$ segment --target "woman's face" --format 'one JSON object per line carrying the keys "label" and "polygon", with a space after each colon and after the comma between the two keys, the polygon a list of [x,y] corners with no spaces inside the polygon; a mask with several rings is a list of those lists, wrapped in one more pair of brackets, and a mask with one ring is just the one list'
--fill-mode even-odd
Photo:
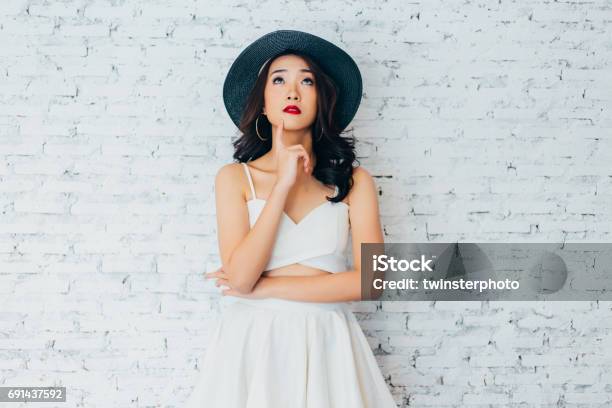
{"label": "woman's face", "polygon": [[[264,112],[274,127],[284,121],[284,128],[288,130],[298,130],[309,128],[315,122],[317,111],[317,93],[314,81],[315,77],[303,59],[295,55],[284,55],[275,59],[270,66],[264,92]],[[299,107],[300,114],[283,111],[289,104]]]}

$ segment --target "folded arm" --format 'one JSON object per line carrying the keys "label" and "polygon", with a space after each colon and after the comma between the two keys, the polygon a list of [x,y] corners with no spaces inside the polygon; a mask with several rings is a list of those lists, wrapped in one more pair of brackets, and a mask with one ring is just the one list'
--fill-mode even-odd
{"label": "folded arm", "polygon": [[272,277],[262,276],[253,289],[253,293],[262,297],[270,297],[290,300],[312,302],[337,302],[356,301],[361,299],[361,277],[359,271],[353,270],[348,271],[311,276],[274,276]]}
{"label": "folded arm", "polygon": [[331,302],[354,301],[361,299],[361,243],[383,243],[382,229],[380,225],[376,186],[371,175],[361,167],[357,167],[353,173],[354,183],[349,195],[349,217],[352,233],[353,269],[338,273],[331,273],[313,276],[286,276],[260,277],[249,295],[255,297],[270,297],[301,301],[322,302]]}

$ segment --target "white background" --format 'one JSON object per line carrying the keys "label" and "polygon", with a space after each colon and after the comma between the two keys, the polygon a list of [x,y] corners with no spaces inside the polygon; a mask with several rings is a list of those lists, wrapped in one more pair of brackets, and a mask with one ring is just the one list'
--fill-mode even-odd
{"label": "white background", "polygon": [[[214,198],[214,174],[231,159],[236,129],[223,107],[222,82],[234,58],[253,40],[277,28],[309,31],[342,47],[357,61],[364,79],[364,98],[350,129],[357,138],[360,162],[376,179],[386,242],[514,242],[610,242],[612,186],[612,66],[612,3],[454,1],[413,3],[398,1],[221,2],[203,1],[1,1],[0,10],[0,381],[4,385],[65,385],[69,400],[62,407],[132,407],[181,405],[197,378],[197,367],[219,311],[218,293],[202,274],[219,267]],[[391,302],[352,304],[399,407],[532,406],[571,407],[612,405],[612,312],[610,302],[519,303]]]}

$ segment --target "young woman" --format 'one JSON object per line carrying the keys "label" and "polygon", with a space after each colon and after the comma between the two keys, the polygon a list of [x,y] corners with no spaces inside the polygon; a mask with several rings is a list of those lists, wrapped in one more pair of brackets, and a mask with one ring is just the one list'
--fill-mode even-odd
{"label": "young woman", "polygon": [[[234,143],[236,163],[227,164],[219,170],[215,182],[219,245],[222,267],[208,276],[225,288],[222,300],[233,299],[226,307],[206,351],[199,379],[187,404],[191,408],[397,408],[357,319],[344,302],[361,300],[360,243],[383,243],[375,185],[370,174],[361,167],[355,167],[354,140],[339,136],[356,112],[361,99],[361,76],[355,63],[344,51],[323,39],[304,32],[283,30],[267,34],[245,49],[231,67],[224,85],[224,101],[230,115],[243,135]],[[351,227],[355,269],[347,270],[344,257]]]}

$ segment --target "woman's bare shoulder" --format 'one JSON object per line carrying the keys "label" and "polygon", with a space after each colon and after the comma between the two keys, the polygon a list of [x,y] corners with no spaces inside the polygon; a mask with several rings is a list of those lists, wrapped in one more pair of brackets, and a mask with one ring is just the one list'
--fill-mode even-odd
{"label": "woman's bare shoulder", "polygon": [[350,206],[351,198],[355,199],[357,197],[363,197],[363,194],[367,194],[367,191],[371,191],[375,186],[374,180],[372,176],[369,171],[362,166],[358,166],[353,168],[352,176],[353,182],[352,186],[347,197]]}
{"label": "woman's bare shoulder", "polygon": [[223,165],[217,172],[215,182],[216,189],[224,189],[234,191],[234,193],[240,191],[241,195],[246,198],[244,186],[244,172],[242,163],[233,162]]}
{"label": "woman's bare shoulder", "polygon": [[367,170],[362,166],[358,166],[353,168],[353,174],[352,172],[353,178],[357,180],[357,179],[361,180],[370,178],[371,179],[372,177],[369,171]]}
{"label": "woman's bare shoulder", "polygon": [[235,180],[239,170],[242,165],[241,163],[233,162],[232,163],[228,163],[222,166],[217,172],[216,176],[217,180],[225,182]]}

